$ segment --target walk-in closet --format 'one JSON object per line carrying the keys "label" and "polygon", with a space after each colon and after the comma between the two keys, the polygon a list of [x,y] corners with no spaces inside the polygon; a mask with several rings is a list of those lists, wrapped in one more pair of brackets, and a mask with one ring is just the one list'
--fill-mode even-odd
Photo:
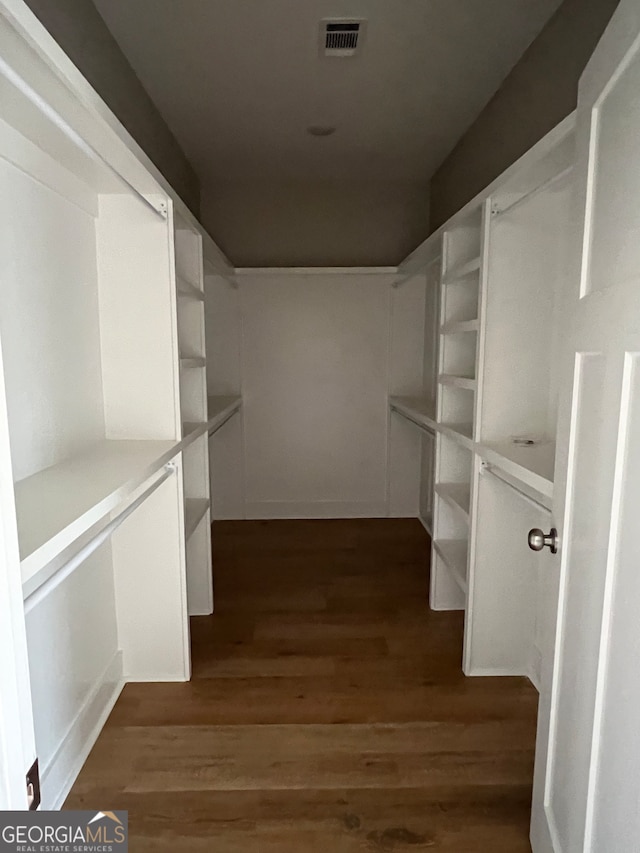
{"label": "walk-in closet", "polygon": [[215,572],[211,559],[210,527],[212,519],[418,516],[432,537],[430,606],[465,611],[465,644],[459,655],[466,674],[528,675],[538,683],[546,615],[542,560],[527,548],[527,530],[549,526],[557,410],[557,349],[565,322],[562,307],[573,139],[571,118],[395,268],[234,269],[149,163],[55,74],[51,56],[38,56],[4,18],[3,151],[4,257],[12,259],[1,291],[4,380],[38,747],[45,797],[55,804],[125,680],[182,680],[190,677],[189,616],[214,612]]}
{"label": "walk-in closet", "polygon": [[[270,771],[282,772],[283,789],[300,797],[302,772],[291,768],[304,752],[317,775],[313,794],[321,819],[364,844],[390,851],[397,842],[436,847],[437,833],[380,826],[370,792],[388,786],[387,799],[427,789],[447,822],[467,795],[481,832],[499,806],[479,788],[508,791],[517,821],[529,820],[536,709],[540,703],[532,832],[536,853],[552,853],[539,838],[572,744],[559,746],[572,696],[590,692],[597,722],[606,691],[604,663],[586,673],[566,601],[599,628],[599,662],[609,653],[607,608],[615,598],[620,526],[606,539],[603,524],[583,523],[602,496],[615,496],[612,526],[622,518],[632,425],[636,327],[628,328],[619,397],[608,397],[620,423],[615,448],[603,412],[586,415],[616,384],[598,360],[625,318],[607,283],[594,300],[589,277],[591,253],[607,256],[612,270],[635,249],[638,216],[606,194],[628,192],[611,163],[595,189],[594,157],[628,158],[637,138],[638,110],[622,120],[638,80],[637,59],[619,57],[620,24],[604,44],[616,60],[597,60],[584,79],[577,108],[446,221],[395,266],[241,266],[231,260],[22,0],[0,0],[0,475],[1,541],[6,567],[0,585],[12,615],[3,628],[13,670],[0,669],[0,686],[14,693],[17,766],[44,810],[84,801],[109,750],[100,739],[112,720],[114,751],[130,772],[133,795],[163,793],[156,811],[196,788],[205,796],[257,796],[248,763],[268,740],[257,774],[267,793],[255,808],[276,808],[281,792]],[[580,567],[601,558],[583,598],[576,594],[577,543],[603,533],[598,542],[579,551]],[[615,209],[630,221],[615,252],[601,252]],[[287,701],[273,711],[262,677],[278,681]],[[593,489],[575,472],[588,451],[594,462]],[[216,554],[224,567],[224,605],[216,600]],[[446,767],[449,745],[462,752],[463,772]],[[606,344],[591,347],[589,335],[607,321]],[[455,820],[438,849],[457,849]],[[373,828],[366,835],[352,801],[360,803]],[[306,134],[328,139],[336,128],[313,126]],[[462,794],[458,777],[469,773],[475,794]],[[588,124],[606,100],[602,130]],[[574,681],[558,665],[562,655],[574,664]],[[581,715],[576,738],[596,726]],[[506,685],[494,712],[488,693]],[[210,820],[193,798],[194,822]],[[145,774],[147,752],[161,766]],[[24,807],[22,791],[7,803]],[[128,778],[117,793],[126,802]]]}

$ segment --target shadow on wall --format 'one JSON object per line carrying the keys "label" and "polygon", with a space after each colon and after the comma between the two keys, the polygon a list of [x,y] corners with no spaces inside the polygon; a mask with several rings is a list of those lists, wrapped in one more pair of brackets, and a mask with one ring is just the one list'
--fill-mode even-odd
{"label": "shadow on wall", "polygon": [[432,178],[430,190],[431,208],[431,231],[435,230],[575,109],[577,102],[578,82],[588,60],[620,0],[565,0],[514,68],[501,87]]}
{"label": "shadow on wall", "polygon": [[99,94],[194,214],[199,215],[200,192],[198,178],[178,143],[94,6],[89,0],[26,0],[27,4],[77,67]]}
{"label": "shadow on wall", "polygon": [[226,254],[238,267],[291,266],[395,266],[427,236],[429,221],[428,187],[424,185],[390,185],[366,183],[307,183],[270,184],[227,184],[203,189],[201,206],[203,223]]}

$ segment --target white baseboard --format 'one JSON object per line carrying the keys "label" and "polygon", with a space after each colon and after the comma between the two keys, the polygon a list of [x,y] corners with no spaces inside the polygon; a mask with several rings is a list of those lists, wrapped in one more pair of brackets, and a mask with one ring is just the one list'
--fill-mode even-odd
{"label": "white baseboard", "polygon": [[57,810],[61,808],[107,720],[124,686],[122,674],[122,653],[117,651],[100,677],[89,692],[51,759],[41,771],[42,810]]}
{"label": "white baseboard", "polygon": [[515,667],[475,667],[468,671],[464,670],[464,674],[469,677],[512,677],[529,678],[537,689],[537,686],[531,677],[531,673]]}
{"label": "white baseboard", "polygon": [[177,675],[174,673],[167,674],[157,673],[149,675],[145,675],[133,677],[127,677],[124,679],[125,683],[130,683],[134,684],[139,683],[184,683],[191,680],[191,675]]}
{"label": "white baseboard", "polygon": [[383,518],[388,516],[386,501],[374,502],[340,502],[328,501],[306,502],[264,501],[247,503],[245,509],[245,518],[255,520],[282,519],[327,519],[350,518]]}

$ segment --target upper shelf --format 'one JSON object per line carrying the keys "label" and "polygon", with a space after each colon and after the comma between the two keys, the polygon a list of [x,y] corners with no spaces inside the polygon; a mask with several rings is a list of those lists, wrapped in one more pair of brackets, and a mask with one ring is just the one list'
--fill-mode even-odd
{"label": "upper shelf", "polygon": [[481,256],[476,256],[470,260],[456,266],[446,272],[443,278],[443,282],[445,285],[458,283],[466,280],[472,277],[480,268]]}
{"label": "upper shelf", "polygon": [[180,356],[180,364],[181,368],[198,368],[206,366],[206,360],[204,357],[188,356]]}
{"label": "upper shelf", "polygon": [[433,431],[437,429],[435,412],[433,404],[423,398],[399,396],[389,396],[389,402],[391,409],[406,418],[420,427]]}
{"label": "upper shelf", "polygon": [[477,319],[462,321],[452,321],[445,324],[440,328],[440,333],[444,335],[479,332],[479,320]]}
{"label": "upper shelf", "polygon": [[473,435],[473,429],[471,424],[449,424],[437,422],[434,407],[430,402],[422,398],[398,396],[389,396],[389,404],[391,409],[418,426],[429,431],[439,432],[457,441],[465,447],[471,450],[474,448]]}
{"label": "upper shelf", "polygon": [[199,437],[208,431],[208,422],[190,422],[184,421],[182,427],[182,433],[183,437],[182,444],[184,449]]}
{"label": "upper shelf", "polygon": [[440,374],[438,380],[440,384],[460,388],[466,390],[476,390],[477,382],[475,378],[449,374]]}
{"label": "upper shelf", "polygon": [[200,301],[204,301],[205,296],[203,291],[184,277],[180,275],[176,275],[177,289],[180,296],[193,299]]}
{"label": "upper shelf", "polygon": [[18,532],[23,582],[31,578],[82,535],[125,500],[178,453],[182,447],[175,440],[157,441],[104,440],[97,443],[76,456],[46,469],[15,484],[15,492]]}
{"label": "upper shelf", "polygon": [[208,399],[208,432],[211,434],[218,430],[234,414],[239,410],[242,404],[242,400],[241,396],[233,396],[229,395],[211,396]]}
{"label": "upper shelf", "polygon": [[482,444],[478,446],[478,451],[484,459],[513,477],[517,480],[529,486],[541,495],[550,501],[553,496],[554,470],[555,460],[555,441],[539,441],[532,445],[522,445],[509,441]]}

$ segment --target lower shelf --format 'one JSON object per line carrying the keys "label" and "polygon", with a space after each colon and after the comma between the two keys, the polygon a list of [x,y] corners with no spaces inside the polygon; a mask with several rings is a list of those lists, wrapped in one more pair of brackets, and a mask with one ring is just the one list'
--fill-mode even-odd
{"label": "lower shelf", "polygon": [[205,367],[206,363],[206,358],[199,356],[180,356],[180,364],[181,368],[196,368]]}
{"label": "lower shelf", "polygon": [[436,551],[451,573],[452,576],[462,591],[467,594],[467,570],[468,542],[465,540],[435,540],[433,544]]}
{"label": "lower shelf", "polygon": [[468,524],[470,512],[470,485],[462,483],[440,483],[435,486],[435,493],[456,510],[464,519]]}
{"label": "lower shelf", "polygon": [[185,539],[188,541],[191,536],[195,531],[209,509],[211,502],[207,499],[185,499]]}
{"label": "lower shelf", "polygon": [[411,422],[424,429],[434,432],[436,428],[435,405],[423,398],[400,396],[389,396],[389,403],[391,410],[404,417]]}
{"label": "lower shelf", "polygon": [[421,515],[420,514],[419,519],[425,529],[431,538],[433,531],[433,513],[429,513],[425,516]]}

